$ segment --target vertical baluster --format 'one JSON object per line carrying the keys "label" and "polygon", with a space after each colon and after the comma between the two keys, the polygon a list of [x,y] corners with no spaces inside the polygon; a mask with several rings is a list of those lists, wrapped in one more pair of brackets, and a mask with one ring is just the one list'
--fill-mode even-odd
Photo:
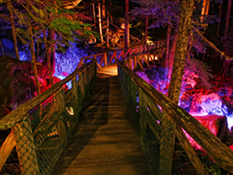
{"label": "vertical baluster", "polygon": [[78,91],[77,86],[76,75],[72,80],[72,94],[73,98],[74,102],[73,100],[74,108],[73,111],[74,109],[74,114],[77,118],[78,116]]}
{"label": "vertical baluster", "polygon": [[139,134],[141,142],[141,144],[145,147],[146,147],[145,143],[146,139],[146,133],[147,123],[145,118],[146,110],[145,112],[146,108],[146,102],[144,93],[140,90],[138,91],[139,95]]}
{"label": "vertical baluster", "polygon": [[108,64],[107,63],[107,52],[105,52],[104,55],[104,62],[106,68]]}

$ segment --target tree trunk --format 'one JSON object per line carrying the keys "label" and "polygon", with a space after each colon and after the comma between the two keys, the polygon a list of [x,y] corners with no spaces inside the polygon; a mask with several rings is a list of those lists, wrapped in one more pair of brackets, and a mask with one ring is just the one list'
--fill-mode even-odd
{"label": "tree trunk", "polygon": [[102,11],[101,9],[102,13],[102,19],[105,19],[106,15],[105,6],[105,0],[102,0]]}
{"label": "tree trunk", "polygon": [[15,27],[14,18],[13,12],[9,4],[8,3],[10,2],[6,2],[8,11],[9,11],[10,17],[11,28],[13,40],[14,42],[14,46],[16,54],[16,58],[19,60],[20,60],[19,53],[17,45],[16,29]]}
{"label": "tree trunk", "polygon": [[[182,80],[184,72],[184,68],[185,64],[186,56],[188,45],[189,37],[189,33],[191,29],[191,19],[193,12],[194,4],[194,0],[186,0],[181,2],[181,11],[178,28],[177,44],[176,45],[174,60],[172,72],[172,76],[169,88],[168,95],[168,96],[174,103],[178,104],[181,87]],[[177,132],[177,136],[179,140],[183,146],[189,158],[193,165],[200,174],[208,174],[203,165],[199,159],[198,156],[193,157],[193,155],[197,155],[196,154],[190,143],[188,142],[186,137],[180,128],[179,128],[175,131]]]}
{"label": "tree trunk", "polygon": [[98,2],[98,11],[99,25],[99,31],[101,40],[101,44],[103,44],[104,43],[102,29],[101,15],[101,4],[102,3]]}
{"label": "tree trunk", "polygon": [[168,71],[169,69],[169,54],[170,46],[170,42],[171,28],[172,27],[169,23],[167,30],[167,34],[166,45],[166,54],[165,67]]}
{"label": "tree trunk", "polygon": [[225,28],[224,32],[224,36],[225,40],[224,49],[223,49],[226,55],[227,55],[226,51],[228,46],[228,39],[227,38],[229,31],[230,18],[231,12],[232,0],[228,0],[227,12],[226,17]]}
{"label": "tree trunk", "polygon": [[34,45],[33,34],[32,27],[30,19],[28,19],[28,30],[29,38],[31,53],[31,58],[32,56],[31,62],[33,71],[35,78],[35,79],[37,86],[37,93],[39,96],[40,92],[40,86],[38,78],[37,68],[35,54]]}
{"label": "tree trunk", "polygon": [[93,1],[92,5],[93,9],[93,21],[96,28],[96,18],[95,7],[95,3]]}
{"label": "tree trunk", "polygon": [[168,68],[168,79],[171,80],[171,77],[173,65],[175,52],[176,47],[177,39],[178,32],[176,31],[175,30],[174,38],[171,45],[172,45],[171,49],[169,53],[169,57]]}
{"label": "tree trunk", "polygon": [[49,70],[50,84],[53,85],[53,80],[51,67],[50,54],[50,49],[48,47],[46,33],[46,29],[43,30],[44,40],[46,52],[47,65]]}
{"label": "tree trunk", "polygon": [[225,26],[224,36],[227,36],[229,31],[230,18],[231,12],[232,0],[228,0],[227,12]]}
{"label": "tree trunk", "polygon": [[187,1],[182,1],[182,6],[178,28],[178,33],[176,46],[174,60],[171,81],[169,89],[168,96],[172,99],[174,103],[178,104],[182,80],[186,57],[186,54],[188,45],[189,33],[191,29],[191,17],[193,12],[194,4],[193,0],[185,0]]}
{"label": "tree trunk", "polygon": [[[225,27],[224,34],[224,43],[223,50],[225,53],[225,55],[228,55],[228,49],[229,45],[228,40],[229,42],[228,38],[229,30],[230,18],[231,12],[232,0],[228,0],[227,12],[226,17]],[[225,59],[222,69],[222,75],[223,77],[227,75],[228,73],[228,68],[230,68],[226,65],[228,65],[228,61],[226,60]]]}
{"label": "tree trunk", "polygon": [[219,35],[220,31],[221,24],[222,12],[223,2],[221,3],[220,1],[219,10],[219,19],[217,31],[217,35]]}
{"label": "tree trunk", "polygon": [[144,44],[148,43],[147,42],[148,34],[148,26],[149,20],[149,16],[146,16],[145,27],[145,33]]}
{"label": "tree trunk", "polygon": [[49,63],[51,66],[51,70],[52,74],[54,73],[55,69],[55,65],[56,59],[55,61],[56,46],[56,42],[55,44],[56,40],[56,34],[54,29],[50,29],[49,32],[49,39],[51,43],[52,41],[52,43],[49,48],[49,58],[51,59],[48,59],[48,62],[51,62]]}
{"label": "tree trunk", "polygon": [[204,0],[203,3],[201,14],[202,15],[201,18],[201,22],[204,22],[204,16],[207,16],[209,11],[209,7],[210,1],[208,0]]}
{"label": "tree trunk", "polygon": [[110,12],[110,22],[113,23],[112,14],[112,0],[110,0],[109,4],[110,8],[109,6]]}
{"label": "tree trunk", "polygon": [[106,34],[107,36],[106,37],[107,47],[109,47],[109,11],[107,11],[107,25]]}
{"label": "tree trunk", "polygon": [[125,48],[129,48],[130,47],[129,34],[129,15],[128,17],[129,9],[129,0],[125,0]]}

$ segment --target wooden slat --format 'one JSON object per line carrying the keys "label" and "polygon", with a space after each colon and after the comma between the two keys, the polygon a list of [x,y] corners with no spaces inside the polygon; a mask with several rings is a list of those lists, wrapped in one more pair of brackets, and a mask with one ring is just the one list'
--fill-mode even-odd
{"label": "wooden slat", "polygon": [[13,131],[11,131],[3,143],[0,148],[0,172],[10,154],[16,144],[14,135]]}
{"label": "wooden slat", "polygon": [[143,67],[140,61],[141,60],[137,60],[138,63],[141,68],[142,70],[143,68]]}

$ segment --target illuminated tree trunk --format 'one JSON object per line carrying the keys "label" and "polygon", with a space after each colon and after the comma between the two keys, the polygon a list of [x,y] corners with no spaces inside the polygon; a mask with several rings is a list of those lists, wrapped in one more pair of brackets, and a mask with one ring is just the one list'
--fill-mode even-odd
{"label": "illuminated tree trunk", "polygon": [[207,16],[208,15],[210,2],[209,0],[204,0],[203,3],[203,5],[201,13],[202,17],[201,15],[201,22],[204,22],[204,16]]}
{"label": "illuminated tree trunk", "polygon": [[10,20],[11,26],[12,35],[14,43],[15,50],[16,54],[16,58],[19,60],[20,60],[19,53],[17,45],[16,28],[15,30],[15,28],[14,17],[13,12],[10,6],[8,1],[5,3],[7,4],[7,8],[9,12],[10,16]]}
{"label": "illuminated tree trunk", "polygon": [[217,35],[219,35],[220,31],[221,24],[222,12],[223,2],[221,3],[220,1],[219,10],[219,20],[221,21],[218,22]]}
{"label": "illuminated tree trunk", "polygon": [[[181,11],[178,28],[177,44],[176,45],[174,60],[172,72],[172,76],[170,84],[168,93],[168,97],[176,104],[178,104],[181,87],[182,80],[184,72],[185,63],[187,50],[188,46],[189,37],[189,33],[191,29],[191,19],[193,12],[194,4],[194,0],[183,0],[181,3]],[[193,148],[189,142],[187,138],[179,126],[177,126],[176,135],[180,142],[182,146],[185,150],[189,158],[193,165],[196,169],[199,174],[208,174],[206,170],[201,162],[198,157]]]}
{"label": "illuminated tree trunk", "polygon": [[129,9],[129,0],[125,0],[125,48],[129,48],[130,47],[129,34],[129,15],[128,17]]}
{"label": "illuminated tree trunk", "polygon": [[101,40],[101,44],[103,44],[104,43],[102,29],[101,15],[101,4],[102,3],[98,2],[98,11],[99,25],[99,31]]}
{"label": "illuminated tree trunk", "polygon": [[175,52],[177,40],[177,37],[178,33],[179,32],[175,31],[174,38],[171,45],[171,48],[169,52],[169,56],[168,67],[168,78],[170,81],[171,77],[172,71],[174,59]]}
{"label": "illuminated tree trunk", "polygon": [[95,7],[95,3],[93,1],[92,5],[93,9],[93,21],[96,27],[96,18]]}
{"label": "illuminated tree trunk", "polygon": [[102,11],[101,9],[102,13],[102,19],[105,19],[106,15],[105,6],[105,0],[102,0]]}

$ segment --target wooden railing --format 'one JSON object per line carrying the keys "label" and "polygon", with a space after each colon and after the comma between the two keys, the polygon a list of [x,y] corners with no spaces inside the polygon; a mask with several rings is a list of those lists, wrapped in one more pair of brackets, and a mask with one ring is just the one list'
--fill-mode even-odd
{"label": "wooden railing", "polygon": [[153,62],[156,58],[156,50],[163,49],[166,47],[166,42],[165,40],[162,40],[151,43],[137,46],[131,47],[127,49],[120,49],[112,51],[97,54],[88,56],[82,58],[77,68],[80,68],[82,64],[83,64],[89,61],[89,60],[96,59],[98,68],[101,68],[106,66],[109,64],[116,63],[116,60],[121,60],[125,59],[130,58],[127,64],[132,70],[138,67],[139,65],[142,69],[144,63],[148,64],[149,60]]}
{"label": "wooden railing", "polygon": [[[153,174],[171,174],[172,164],[172,156],[171,154],[174,149],[174,145],[172,142],[174,133],[179,134],[176,130],[181,127],[184,131],[186,131],[219,166],[228,172],[233,173],[233,151],[223,143],[222,143],[220,139],[213,134],[186,111],[174,103],[166,96],[158,91],[137,75],[121,62],[117,61],[118,67],[118,73],[123,92],[125,96],[134,124],[138,130],[141,141],[149,160]],[[206,171],[202,171],[196,170],[201,174],[207,174]],[[173,123],[177,124],[177,128],[173,128]],[[186,146],[184,149],[188,151]]]}
{"label": "wooden railing", "polygon": [[[144,64],[140,62],[147,58],[143,56],[156,49],[164,47],[165,41],[159,41],[149,45],[137,46],[132,48],[116,50],[112,51],[84,57],[81,60],[75,71],[63,80],[54,85],[46,91],[31,100],[26,102],[17,108],[0,120],[0,130],[10,130],[3,143],[0,147],[0,172],[11,152],[15,150],[12,148],[16,147],[20,168],[22,174],[51,174],[53,167],[58,159],[66,143],[78,121],[81,110],[86,101],[94,82],[95,82],[97,65],[101,69],[102,67],[116,62],[116,60],[121,60],[131,55],[141,55],[142,57],[135,56],[135,63]],[[66,92],[65,93],[63,87],[68,81],[72,81],[72,89]]]}
{"label": "wooden railing", "polygon": [[[16,147],[20,168],[21,174],[43,174],[47,175],[50,174],[64,147],[75,126],[78,121],[81,109],[94,84],[96,76],[96,60],[93,60],[89,63],[84,65],[75,71],[63,80],[54,85],[46,91],[31,100],[26,102],[16,109],[0,120],[0,130],[10,129],[11,131],[4,141],[0,148],[0,170],[1,170],[14,147]],[[63,85],[72,80],[72,89],[64,93]],[[66,109],[67,104],[69,108]]]}

